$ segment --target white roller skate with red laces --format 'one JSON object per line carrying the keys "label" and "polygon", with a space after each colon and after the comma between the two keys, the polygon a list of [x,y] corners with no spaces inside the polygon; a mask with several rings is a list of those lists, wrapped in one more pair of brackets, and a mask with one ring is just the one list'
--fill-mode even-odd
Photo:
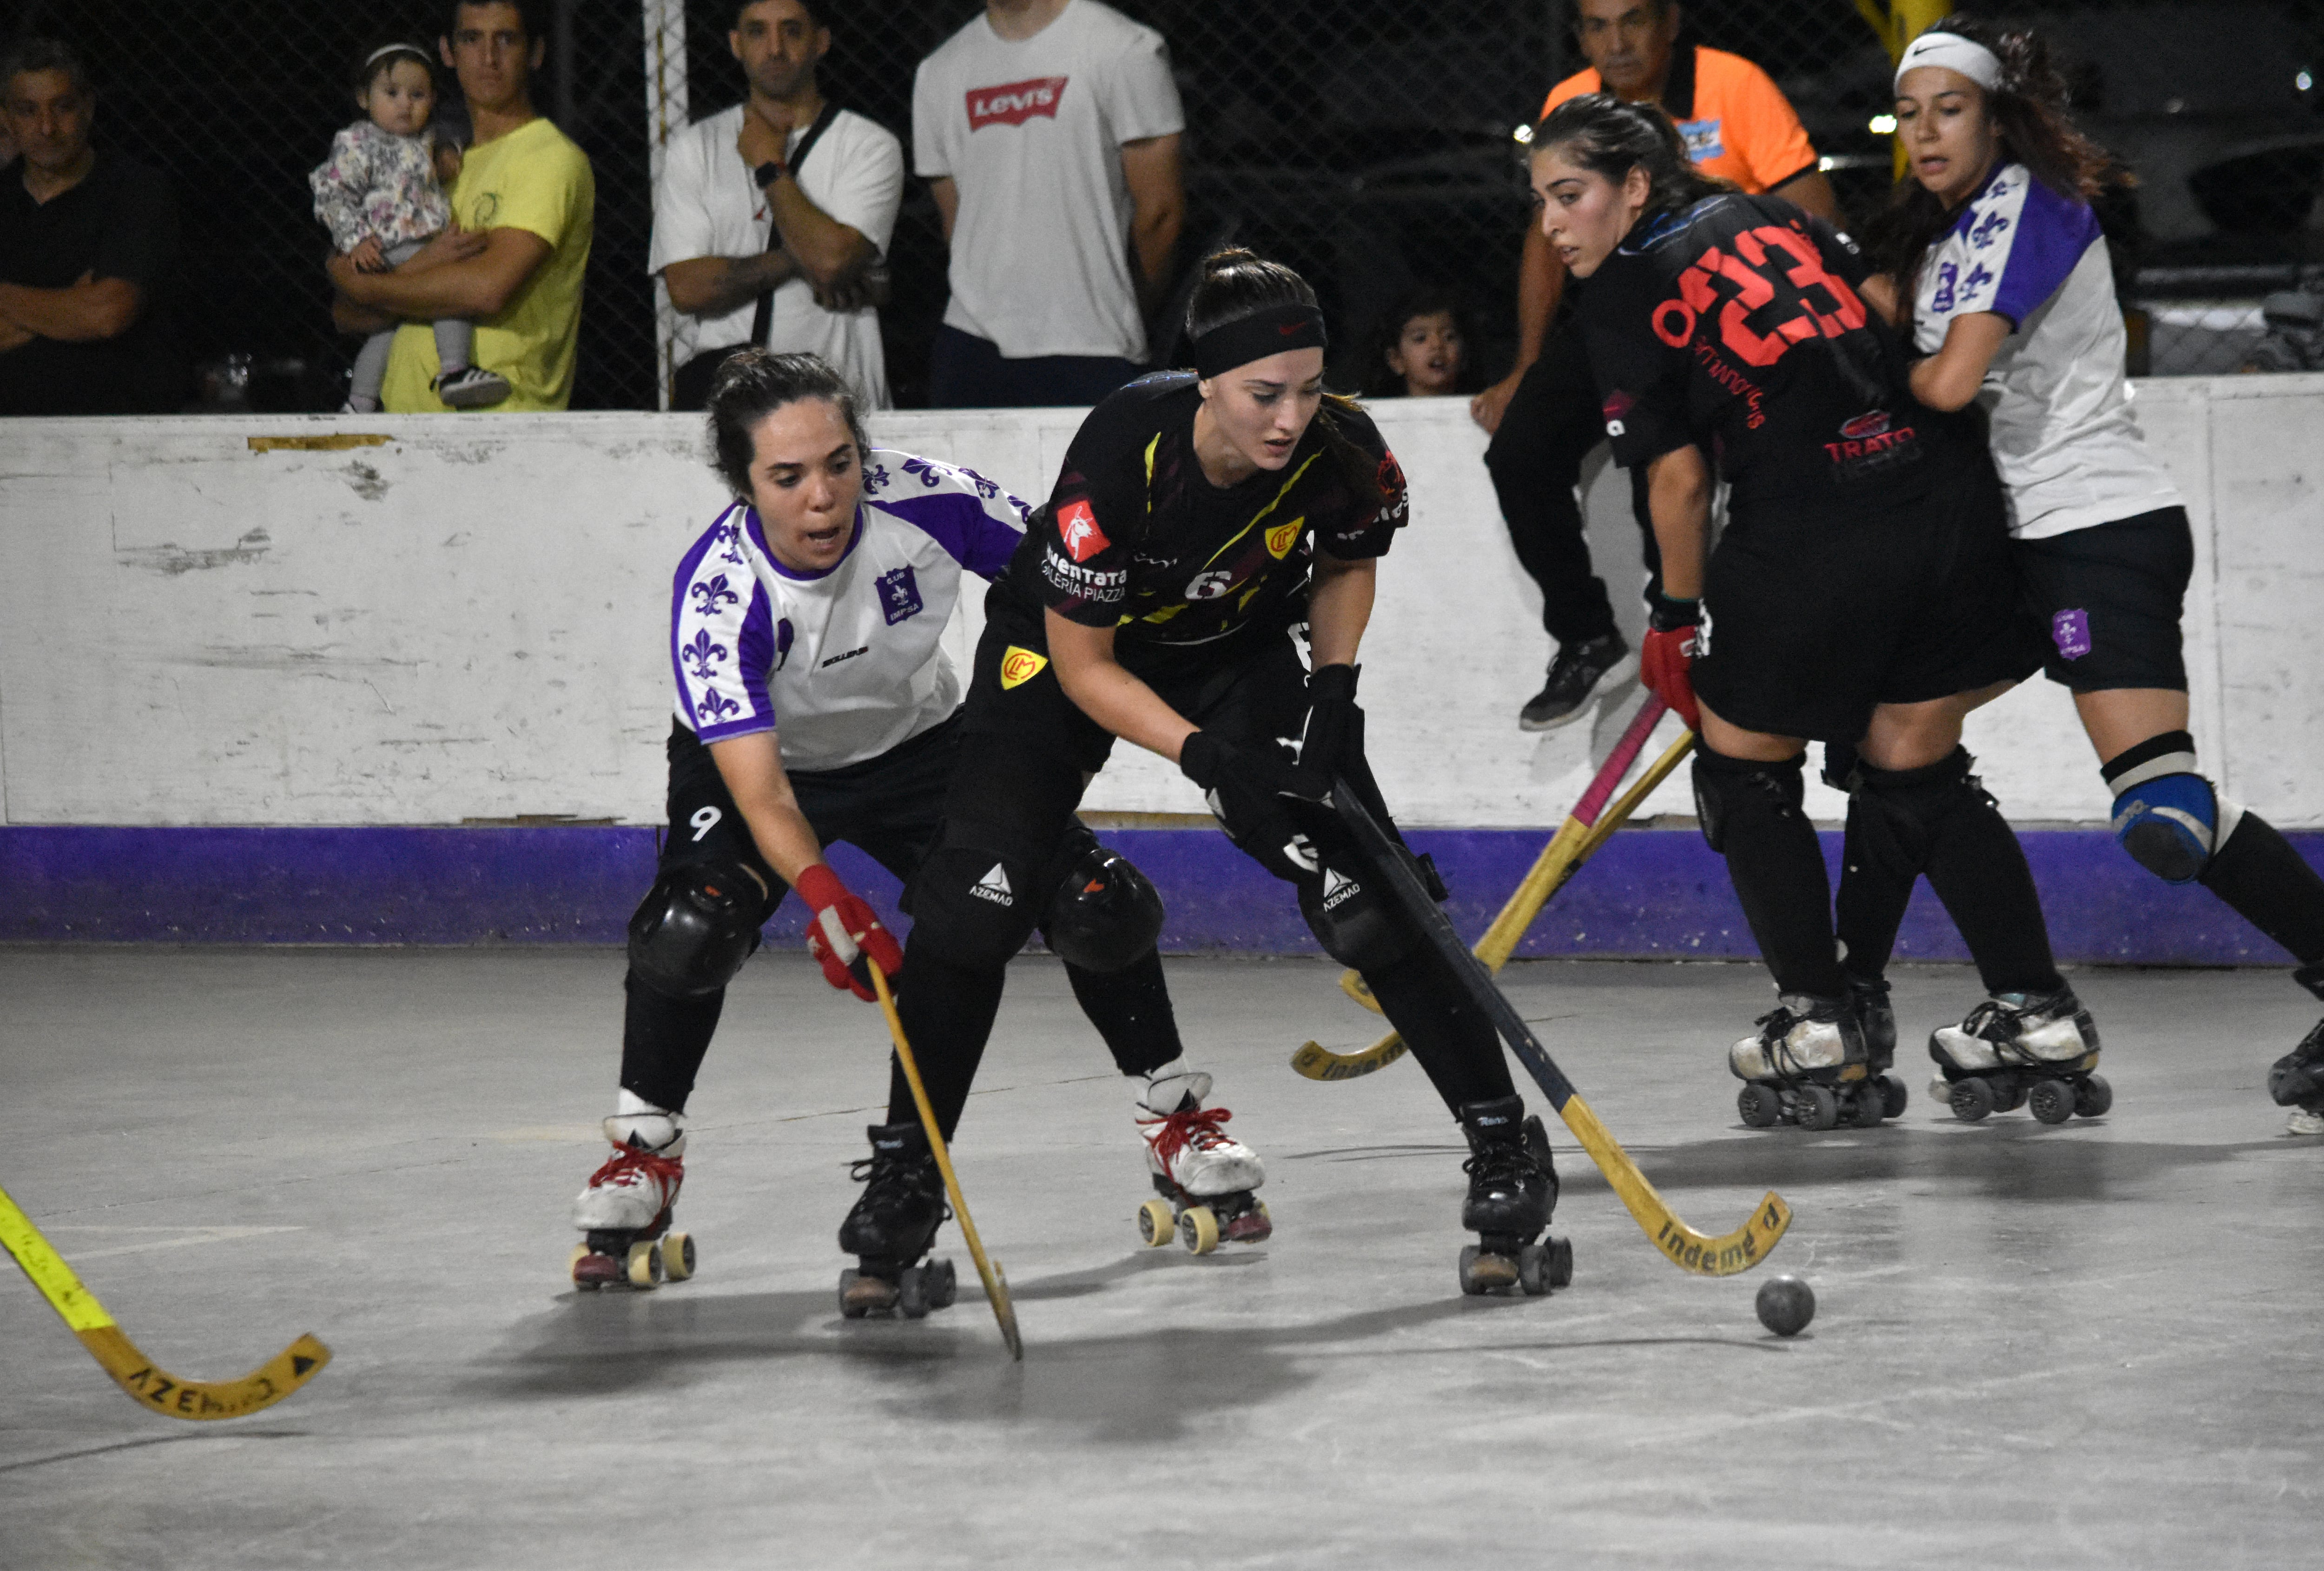
{"label": "white roller skate with red laces", "polygon": [[586,1290],[623,1284],[643,1290],[694,1275],[696,1249],[689,1234],[670,1231],[673,1210],[683,1179],[682,1160],[687,1138],[677,1115],[653,1106],[623,1090],[618,1113],[602,1125],[615,1151],[592,1176],[574,1205],[574,1224],[586,1235],[570,1258],[570,1275],[576,1288]]}
{"label": "white roller skate with red laces", "polygon": [[1137,1104],[1137,1121],[1146,1145],[1150,1176],[1158,1197],[1143,1203],[1138,1219],[1141,1237],[1149,1247],[1161,1247],[1176,1237],[1194,1254],[1210,1253],[1222,1242],[1257,1243],[1272,1234],[1267,1206],[1252,1193],[1265,1182],[1265,1169],[1256,1151],[1222,1132],[1231,1112],[1203,1105],[1213,1086],[1209,1074],[1185,1069],[1181,1058],[1155,1070]]}

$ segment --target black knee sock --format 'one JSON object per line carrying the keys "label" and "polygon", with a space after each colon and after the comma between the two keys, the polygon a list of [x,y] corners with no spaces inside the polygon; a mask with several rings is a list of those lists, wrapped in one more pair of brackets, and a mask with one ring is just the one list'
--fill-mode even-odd
{"label": "black knee sock", "polygon": [[1363,975],[1375,998],[1456,1118],[1463,1104],[1512,1095],[1515,1091],[1496,1030],[1440,956],[1424,947],[1389,966],[1366,971]]}
{"label": "black knee sock", "polygon": [[2246,919],[2308,966],[2324,959],[2324,881],[2277,830],[2256,814],[2247,809],[2199,877],[2200,883]]}
{"label": "black knee sock", "polygon": [[1816,832],[1802,809],[1801,759],[1772,763],[1734,759],[1700,749],[1694,764],[1698,808],[1710,842],[1725,855],[1732,883],[1754,937],[1781,993],[1831,998],[1844,996],[1845,984],[1837,956],[1830,883]]}
{"label": "black knee sock", "polygon": [[1870,810],[1851,792],[1844,837],[1841,874],[1835,900],[1835,924],[1843,969],[1849,975],[1873,982],[1884,976],[1918,875],[1918,868],[1901,865],[1884,843],[1878,825],[1869,821]]}
{"label": "black knee sock", "polygon": [[2047,993],[2065,985],[2056,967],[2037,891],[2021,846],[1993,799],[1971,780],[1973,797],[1945,818],[1932,842],[1924,873],[1969,949],[1987,993]]}
{"label": "black knee sock", "polygon": [[[993,1024],[1005,984],[1005,966],[970,968],[954,966],[927,952],[924,946],[909,945],[898,998],[899,1013],[943,1136],[948,1142],[955,1131]],[[891,1055],[891,1081],[888,1121],[891,1124],[918,1123],[918,1111],[899,1062]]]}
{"label": "black knee sock", "polygon": [[673,1113],[683,1112],[723,1011],[724,990],[705,999],[680,1000],[657,993],[632,975],[625,977],[626,1002],[620,1086],[654,1105]]}
{"label": "black knee sock", "polygon": [[1123,1076],[1141,1077],[1181,1056],[1183,1048],[1157,951],[1151,950],[1120,971],[1101,975],[1067,963],[1065,966],[1074,993],[1084,1013],[1103,1038]]}

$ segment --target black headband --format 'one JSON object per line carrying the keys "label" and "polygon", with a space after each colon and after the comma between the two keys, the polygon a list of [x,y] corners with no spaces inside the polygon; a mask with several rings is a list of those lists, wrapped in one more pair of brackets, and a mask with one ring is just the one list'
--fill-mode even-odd
{"label": "black headband", "polygon": [[1301,303],[1273,306],[1223,324],[1200,335],[1192,341],[1196,372],[1203,378],[1214,377],[1254,361],[1293,349],[1327,347],[1323,319],[1317,308]]}

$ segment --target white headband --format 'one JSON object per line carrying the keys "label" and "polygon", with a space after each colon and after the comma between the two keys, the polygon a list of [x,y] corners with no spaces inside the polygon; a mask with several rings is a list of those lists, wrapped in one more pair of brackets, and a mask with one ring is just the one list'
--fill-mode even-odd
{"label": "white headband", "polygon": [[374,50],[364,60],[364,67],[366,70],[383,57],[400,53],[418,56],[424,63],[427,58],[425,52],[416,45],[407,42],[396,42],[382,46]]}
{"label": "white headband", "polygon": [[2003,71],[2001,60],[1989,49],[1959,33],[1932,29],[1916,37],[1900,57],[1894,83],[1899,91],[1905,73],[1926,65],[1946,68],[1969,79],[1989,93],[1998,86]]}

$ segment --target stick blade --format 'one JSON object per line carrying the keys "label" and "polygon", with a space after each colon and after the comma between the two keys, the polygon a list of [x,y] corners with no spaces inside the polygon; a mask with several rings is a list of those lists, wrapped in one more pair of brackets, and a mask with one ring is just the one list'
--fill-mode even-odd
{"label": "stick blade", "polygon": [[125,1391],[143,1405],[166,1416],[194,1421],[219,1420],[244,1416],[273,1406],[304,1386],[331,1360],[330,1351],[312,1335],[302,1335],[263,1365],[237,1380],[217,1382],[182,1380],[159,1368],[115,1326],[76,1332],[84,1345]]}
{"label": "stick blade", "polygon": [[1340,981],[1340,985],[1344,993],[1353,1001],[1375,1014],[1382,1013],[1381,1007],[1360,973],[1352,969],[1343,970]]}
{"label": "stick blade", "polygon": [[1788,1228],[1793,1216],[1790,1208],[1778,1194],[1770,1190],[1744,1226],[1715,1238],[1694,1232],[1666,1212],[1654,1224],[1645,1215],[1637,1215],[1643,1231],[1671,1262],[1694,1274],[1719,1277],[1738,1274],[1762,1263]]}
{"label": "stick blade", "polygon": [[1408,1050],[1399,1037],[1392,1033],[1380,1043],[1351,1054],[1338,1054],[1310,1040],[1291,1056],[1291,1067],[1305,1078],[1327,1083],[1344,1081],[1372,1074],[1402,1058]]}

